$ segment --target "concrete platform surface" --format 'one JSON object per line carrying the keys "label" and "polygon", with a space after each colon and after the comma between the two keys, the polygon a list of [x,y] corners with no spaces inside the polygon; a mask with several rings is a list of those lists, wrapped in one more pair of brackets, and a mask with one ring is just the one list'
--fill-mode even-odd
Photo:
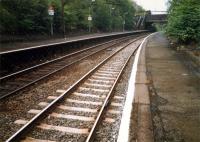
{"label": "concrete platform surface", "polygon": [[137,71],[133,89],[135,86],[135,90],[133,94],[134,100],[132,107],[131,122],[129,126],[129,136],[128,141],[131,142],[200,142],[200,84],[198,84],[199,80],[184,64],[182,60],[178,57],[179,53],[175,51],[169,47],[169,42],[165,36],[161,33],[154,33],[149,36],[143,44],[139,59],[137,66]]}
{"label": "concrete platform surface", "polygon": [[178,56],[177,52],[168,47],[169,44],[166,37],[162,33],[157,33],[149,38],[146,49],[147,57],[146,61],[147,65],[148,77],[151,81],[153,83],[149,85],[151,101],[151,110],[153,122],[154,138],[154,142],[200,142],[200,84],[198,84],[199,79],[184,65],[182,60]]}

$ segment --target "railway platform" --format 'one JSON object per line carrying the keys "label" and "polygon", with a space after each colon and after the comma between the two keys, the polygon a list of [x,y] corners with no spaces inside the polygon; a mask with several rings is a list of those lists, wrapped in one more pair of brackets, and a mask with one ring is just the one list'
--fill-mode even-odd
{"label": "railway platform", "polygon": [[[134,103],[133,101],[130,123],[129,127],[122,129],[121,134],[121,138],[127,137],[128,141],[146,142],[150,142],[154,141],[158,142],[170,141],[174,141],[178,142],[185,141],[195,142],[200,141],[199,130],[200,132],[200,118],[199,114],[200,106],[200,90],[199,79],[184,63],[183,58],[181,58],[178,52],[173,49],[169,47],[169,42],[163,34],[159,33],[154,33],[146,39],[146,41],[143,45],[143,49],[141,50],[140,57],[138,64],[138,68],[137,75],[135,82]],[[124,129],[129,129],[128,136]],[[128,114],[124,114],[124,118],[126,118]],[[123,123],[124,127],[126,125],[122,122]]]}
{"label": "railway platform", "polygon": [[129,32],[113,32],[111,33],[95,33],[89,34],[78,36],[67,36],[64,38],[49,39],[43,40],[27,41],[18,42],[6,43],[0,43],[0,53],[8,52],[12,52],[18,50],[25,50],[31,48],[37,48],[37,46],[39,46],[49,44],[57,44],[66,42],[70,42],[82,40],[93,38],[95,38],[114,35],[120,34],[124,34]]}
{"label": "railway platform", "polygon": [[66,36],[66,38],[61,38],[47,39],[41,40],[19,41],[14,42],[2,43],[1,46],[0,52],[4,52],[11,51],[19,49],[24,49],[29,48],[34,46],[38,46],[44,44],[51,44],[61,42],[69,41],[74,40],[78,40],[84,38],[94,37],[95,36],[106,35],[106,33],[94,33],[92,34],[83,35],[77,36]]}
{"label": "railway platform", "polygon": [[[199,84],[199,80],[193,72],[185,66],[177,51],[169,47],[169,42],[162,32],[142,35],[124,37],[109,41],[69,53],[61,57],[54,59],[46,64],[41,64],[21,71],[14,77],[10,76],[5,78],[1,87],[5,91],[6,97],[2,98],[0,113],[0,118],[1,129],[0,140],[9,142],[17,140],[32,141],[86,141],[105,142],[109,141],[126,142],[158,142],[173,141],[177,142],[188,141],[195,142],[200,140],[198,133],[200,131],[199,118],[200,102],[199,97],[200,91]],[[10,90],[13,89],[15,93]]]}

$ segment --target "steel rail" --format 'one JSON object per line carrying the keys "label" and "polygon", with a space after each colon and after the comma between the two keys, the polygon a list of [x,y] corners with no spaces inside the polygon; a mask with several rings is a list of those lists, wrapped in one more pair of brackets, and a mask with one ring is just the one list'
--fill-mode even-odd
{"label": "steel rail", "polygon": [[74,52],[63,56],[57,58],[43,63],[36,65],[20,71],[18,71],[14,73],[1,77],[0,76],[0,81],[2,81],[6,79],[10,79],[9,78],[14,76],[19,75],[21,74],[29,71],[40,67],[54,62],[58,61],[71,56],[81,53],[86,51],[100,46],[105,45],[112,42],[116,41],[120,39],[124,39],[128,37],[124,37],[122,38],[116,39],[106,42],[95,45],[88,48],[77,51]]}
{"label": "steel rail", "polygon": [[99,123],[100,123],[104,113],[106,111],[106,107],[110,104],[112,96],[113,96],[113,91],[117,84],[122,74],[122,73],[124,70],[130,59],[135,53],[137,50],[139,46],[138,46],[128,58],[124,64],[122,68],[118,74],[118,75],[113,85],[106,98],[100,110],[93,126],[85,142],[89,142],[93,141],[94,135],[95,135],[95,131],[97,128]]}
{"label": "steel rail", "polygon": [[[68,67],[88,57],[101,51],[107,49],[105,48],[109,48],[113,46],[121,43],[125,41],[124,40],[122,41],[121,41],[117,43],[115,43],[109,46],[99,50],[93,53],[87,55],[83,57],[78,59],[78,60],[71,62],[71,63],[64,66],[58,69],[43,76],[29,83],[27,83],[27,84],[12,91],[2,96],[0,96],[0,100],[4,99],[10,96],[11,95],[16,93],[32,85],[33,84],[35,84],[37,82],[41,81],[41,80],[46,78],[66,68],[67,67]],[[123,39],[127,40],[125,38],[121,38]],[[103,44],[109,43],[107,41],[106,43]],[[109,41],[110,44],[111,42]],[[51,62],[52,63],[55,61]],[[76,52],[75,54],[77,54]],[[72,56],[71,54],[70,56]]]}
{"label": "steel rail", "polygon": [[87,73],[71,86],[63,93],[54,100],[39,113],[36,115],[22,127],[13,135],[8,139],[7,138],[6,142],[10,142],[17,141],[28,132],[29,128],[33,127],[35,123],[36,124],[37,124],[39,120],[40,120],[46,116],[47,116],[51,109],[55,108],[58,103],[64,98],[66,97],[71,93],[84,81],[93,73],[99,68],[102,66],[114,56],[119,52],[128,46],[141,38],[140,38],[132,41],[122,47],[115,52],[113,53],[108,57],[102,61]]}

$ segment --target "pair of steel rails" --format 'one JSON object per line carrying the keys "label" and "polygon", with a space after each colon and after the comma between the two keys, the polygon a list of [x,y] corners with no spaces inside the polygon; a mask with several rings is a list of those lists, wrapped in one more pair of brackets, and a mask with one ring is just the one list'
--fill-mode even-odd
{"label": "pair of steel rails", "polygon": [[[144,36],[137,38],[134,40],[125,45],[121,48],[115,52],[105,59],[100,63],[92,69],[80,79],[69,88],[67,90],[54,100],[39,113],[36,115],[27,123],[19,130],[6,141],[9,142],[14,141],[18,141],[23,137],[24,137],[29,130],[30,129],[36,125],[37,125],[39,121],[40,121],[44,118],[65,98],[71,93],[84,81],[95,72],[102,66],[118,53],[122,50],[127,47],[131,44],[143,38]],[[113,94],[113,91],[117,84],[122,74],[122,73],[130,59],[135,53],[137,51],[137,47],[132,54],[128,57],[123,66],[119,72],[114,83],[111,88],[103,103],[100,110],[99,111],[95,121],[87,137],[86,142],[89,142],[93,140],[95,133],[96,128],[97,130],[98,125],[101,121],[102,117],[105,112],[107,107],[109,104]],[[37,80],[38,81],[47,77],[63,69],[64,68],[68,67],[66,66],[61,68]],[[47,64],[58,61],[66,57],[61,57],[61,58],[48,62]],[[79,53],[83,51],[79,51],[65,56],[71,56]],[[29,86],[35,83],[37,81],[35,81],[25,86],[25,87]],[[123,40],[121,41],[112,45],[112,46],[120,43],[125,41]],[[86,49],[82,50],[85,51],[90,49],[96,47],[96,46]],[[37,68],[43,65],[44,64],[41,64],[34,67],[35,68]],[[16,73],[16,75],[19,75],[24,72],[22,70],[22,72]],[[32,70],[33,68],[32,68],[25,70],[25,72],[28,71]],[[13,76],[11,75],[4,78],[1,79],[3,79],[8,78]],[[24,88],[19,88],[21,89],[16,91],[19,91],[23,89]],[[87,55],[89,56],[83,57],[86,58],[91,55]],[[74,62],[76,62],[82,60],[81,58],[80,60]],[[110,42],[105,42],[107,43],[102,43],[105,44]],[[100,45],[96,45],[98,46],[102,45],[101,43]]]}
{"label": "pair of steel rails", "polygon": [[[17,72],[10,74],[0,78],[0,100],[4,100],[4,99],[9,97],[28,87],[62,70],[84,59],[97,53],[113,46],[121,43],[131,38],[129,37],[124,37],[122,38],[113,40],[103,43],[87,48],[71,53],[55,59],[33,66]],[[78,55],[96,48],[96,49],[101,46],[104,46],[111,43],[109,46],[98,50],[92,53],[90,53],[86,55],[67,64],[65,62],[68,58]],[[19,78],[20,77],[19,81],[17,78]],[[34,72],[33,74],[31,73]],[[62,61],[62,65],[61,63]]]}

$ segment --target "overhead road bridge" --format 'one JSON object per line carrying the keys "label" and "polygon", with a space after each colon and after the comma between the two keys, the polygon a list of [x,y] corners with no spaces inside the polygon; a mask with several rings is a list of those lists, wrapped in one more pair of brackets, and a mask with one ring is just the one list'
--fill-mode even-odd
{"label": "overhead road bridge", "polygon": [[167,14],[148,14],[150,15],[146,15],[146,19],[145,22],[148,23],[167,23]]}
{"label": "overhead road bridge", "polygon": [[168,15],[166,11],[144,11],[146,12],[137,13],[135,16],[136,21],[135,28],[136,29],[148,29],[152,27],[152,24],[156,24],[157,23],[162,24],[166,24],[167,22],[167,15]]}

